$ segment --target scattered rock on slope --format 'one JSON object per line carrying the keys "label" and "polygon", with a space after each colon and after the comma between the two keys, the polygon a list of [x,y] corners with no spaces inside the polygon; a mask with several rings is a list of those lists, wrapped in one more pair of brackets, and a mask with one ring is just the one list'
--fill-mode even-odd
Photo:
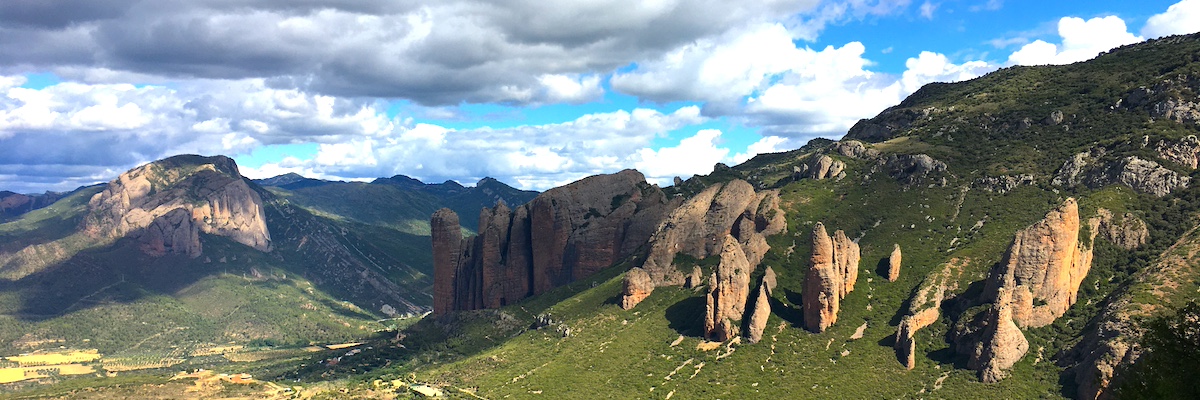
{"label": "scattered rock on slope", "polygon": [[624,309],[628,310],[634,307],[638,303],[650,295],[654,287],[648,274],[641,268],[635,267],[628,271],[623,280],[623,291],[620,305]]}
{"label": "scattered rock on slope", "polygon": [[888,259],[888,271],[887,278],[889,282],[894,282],[899,278],[902,256],[901,249],[899,244],[894,244],[894,249]]}

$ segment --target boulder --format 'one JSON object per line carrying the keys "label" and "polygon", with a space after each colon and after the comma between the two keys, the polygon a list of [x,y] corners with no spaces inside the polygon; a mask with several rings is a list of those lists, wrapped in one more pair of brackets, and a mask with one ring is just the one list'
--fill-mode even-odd
{"label": "boulder", "polygon": [[960,343],[959,351],[967,353],[968,359],[967,368],[978,371],[981,382],[994,383],[1005,377],[1008,371],[1029,349],[1028,341],[1013,320],[1011,302],[1003,300],[1011,295],[1005,291],[1001,295],[1001,300],[994,304],[992,308],[981,313],[976,331],[967,332],[966,336],[978,336],[977,340],[966,341],[974,345],[963,349]]}
{"label": "boulder", "polygon": [[641,268],[635,267],[628,271],[623,280],[623,288],[620,306],[626,310],[632,309],[636,305],[650,295],[654,288],[653,284],[648,274]]}
{"label": "boulder", "polygon": [[888,267],[887,280],[894,283],[899,277],[901,265],[902,254],[899,244],[894,244],[894,248],[888,259]]}
{"label": "boulder", "polygon": [[684,288],[694,288],[703,285],[703,272],[699,266],[693,266],[692,271],[685,279]]}
{"label": "boulder", "polygon": [[764,275],[762,279],[762,283],[766,288],[769,294],[774,292],[774,291],[777,286],[777,279],[776,274],[771,267],[768,266],[764,272]]}

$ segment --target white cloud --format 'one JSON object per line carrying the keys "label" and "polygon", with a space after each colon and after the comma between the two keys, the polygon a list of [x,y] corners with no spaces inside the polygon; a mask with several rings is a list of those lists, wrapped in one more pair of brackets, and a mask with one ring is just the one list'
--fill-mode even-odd
{"label": "white cloud", "polygon": [[789,150],[799,146],[794,144],[788,138],[776,136],[766,136],[748,146],[746,153],[739,153],[733,156],[731,160],[733,164],[739,164],[748,160],[759,154],[772,153]]}
{"label": "white cloud", "polygon": [[934,14],[937,9],[939,5],[926,0],[919,8],[920,15],[924,18],[931,20],[934,18]]}
{"label": "white cloud", "polygon": [[1200,31],[1200,0],[1183,0],[1168,7],[1166,12],[1150,17],[1140,33],[1148,38],[1156,38],[1171,35],[1194,33]]}
{"label": "white cloud", "polygon": [[638,157],[634,164],[637,169],[647,176],[648,180],[664,185],[668,185],[676,175],[685,179],[697,174],[707,174],[712,172],[715,164],[724,160],[730,149],[718,147],[718,140],[723,132],[713,129],[704,129],[699,131],[693,136],[683,139],[676,147],[664,147],[657,150],[646,148],[639,150]]}
{"label": "white cloud", "polygon": [[1063,42],[1058,45],[1039,40],[1029,43],[1010,55],[1008,60],[1010,64],[1025,65],[1066,64],[1088,60],[1103,52],[1119,46],[1135,43],[1144,39],[1128,32],[1125,21],[1115,15],[1084,20],[1076,17],[1064,17],[1058,21],[1058,34]]}

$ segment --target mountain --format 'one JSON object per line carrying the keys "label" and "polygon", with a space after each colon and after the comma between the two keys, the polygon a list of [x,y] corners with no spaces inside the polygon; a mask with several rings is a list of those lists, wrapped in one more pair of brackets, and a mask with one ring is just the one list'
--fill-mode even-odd
{"label": "mountain", "polygon": [[8,191],[0,191],[0,222],[7,222],[21,215],[47,206],[68,195],[64,193],[50,192],[46,192],[42,194],[20,194]]}
{"label": "mountain", "polygon": [[[545,218],[529,257],[551,260],[590,248],[612,248],[610,235],[574,240],[585,223],[622,227],[622,220],[656,226],[640,247],[618,253],[612,267],[587,270],[520,296],[544,271],[521,256],[526,241],[520,209],[490,208],[476,236],[454,242],[455,212],[435,213],[435,304],[446,304],[445,312],[402,330],[400,345],[364,355],[350,368],[367,369],[399,389],[418,384],[494,398],[542,395],[588,398],[615,397],[742,398],[782,397],[1112,398],[1133,378],[1163,373],[1138,366],[1179,356],[1139,338],[1159,321],[1196,299],[1200,275],[1195,258],[1200,192],[1195,183],[1200,145],[1200,34],[1164,38],[1115,49],[1090,61],[1064,66],[1010,67],[968,82],[927,85],[902,103],[856,125],[842,141],[816,140],[798,150],[764,155],[661,190],[669,201],[668,212],[634,218],[615,214],[621,202],[581,181],[557,190],[594,191],[597,197],[543,203]],[[300,366],[283,376],[314,376],[331,370]]]}
{"label": "mountain", "polygon": [[[1062,66],[1010,67],[967,82],[927,85],[895,107],[860,122],[840,141],[815,140],[796,150],[760,155],[737,166],[716,165],[713,172],[661,189],[633,170],[586,178],[535,196],[485,179],[471,189],[452,182],[430,185],[402,176],[363,182],[284,187],[301,181],[289,176],[266,188],[245,180],[223,159],[186,157],[150,164],[142,173],[148,186],[131,173],[106,186],[79,192],[0,227],[0,270],[5,304],[29,303],[0,323],[0,338],[15,342],[63,338],[75,347],[88,338],[105,352],[139,353],[166,343],[153,336],[147,345],[104,338],[113,325],[98,316],[143,314],[151,327],[136,326],[136,339],[159,333],[240,341],[354,337],[370,344],[350,351],[320,352],[261,364],[219,367],[297,386],[304,395],[382,397],[437,393],[458,397],[665,398],[1099,398],[1186,395],[1190,381],[1200,275],[1200,187],[1200,96],[1200,34],[1162,38],[1115,49],[1090,61]],[[383,329],[370,319],[390,311],[425,311],[434,313]],[[192,384],[151,377],[131,387],[185,392]],[[351,335],[346,325],[381,329],[379,336]]]}

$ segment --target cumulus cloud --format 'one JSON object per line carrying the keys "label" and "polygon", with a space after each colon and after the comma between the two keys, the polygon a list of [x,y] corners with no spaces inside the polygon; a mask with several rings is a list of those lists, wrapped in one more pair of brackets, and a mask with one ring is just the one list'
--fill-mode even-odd
{"label": "cumulus cloud", "polygon": [[50,70],[94,83],[129,74],[176,79],[265,79],[276,88],[296,88],[325,95],[405,98],[427,105],[498,102],[507,103],[579,102],[594,99],[600,92],[598,72],[605,72],[643,58],[753,22],[785,19],[816,6],[817,0],[771,0],[731,2],[718,0],[549,2],[526,0],[500,3],[462,0],[421,3],[402,0],[378,1],[252,1],[248,0],[78,1],[9,0],[0,19],[0,55],[0,68],[13,72],[30,69]]}
{"label": "cumulus cloud", "polygon": [[1126,23],[1120,18],[1113,15],[1086,20],[1075,17],[1064,17],[1058,21],[1058,34],[1062,40],[1061,44],[1054,44],[1039,40],[1025,45],[1008,57],[1009,64],[1025,65],[1066,64],[1088,60],[1103,52],[1119,46],[1135,43],[1144,39],[1127,31]]}
{"label": "cumulus cloud", "polygon": [[1150,17],[1140,33],[1148,38],[1156,38],[1171,35],[1194,33],[1200,31],[1200,0],[1184,0],[1169,7],[1166,12]]}
{"label": "cumulus cloud", "polygon": [[926,0],[920,7],[919,10],[921,16],[926,19],[931,20],[934,18],[934,14],[936,11],[939,5]]}
{"label": "cumulus cloud", "polygon": [[764,24],[728,34],[716,39],[683,46],[654,61],[639,64],[635,69],[614,75],[611,81],[615,90],[662,102],[689,100],[705,100],[704,114],[715,117],[724,116],[745,120],[749,126],[759,127],[764,135],[803,139],[819,136],[839,138],[859,119],[873,116],[887,107],[895,104],[928,82],[955,81],[973,78],[995,69],[994,65],[981,61],[954,64],[944,55],[926,52],[908,60],[905,71],[900,77],[870,71],[871,61],[865,58],[866,46],[856,41],[839,47],[829,46],[819,50],[797,46],[787,29],[779,24]]}
{"label": "cumulus cloud", "polygon": [[712,172],[715,164],[723,160],[730,151],[726,148],[719,148],[717,142],[723,132],[713,129],[705,129],[697,132],[694,136],[683,139],[676,147],[665,147],[655,150],[644,148],[638,152],[638,159],[635,163],[636,168],[647,176],[648,180],[656,181],[663,185],[667,184],[676,176],[686,178],[696,174],[707,174]]}

